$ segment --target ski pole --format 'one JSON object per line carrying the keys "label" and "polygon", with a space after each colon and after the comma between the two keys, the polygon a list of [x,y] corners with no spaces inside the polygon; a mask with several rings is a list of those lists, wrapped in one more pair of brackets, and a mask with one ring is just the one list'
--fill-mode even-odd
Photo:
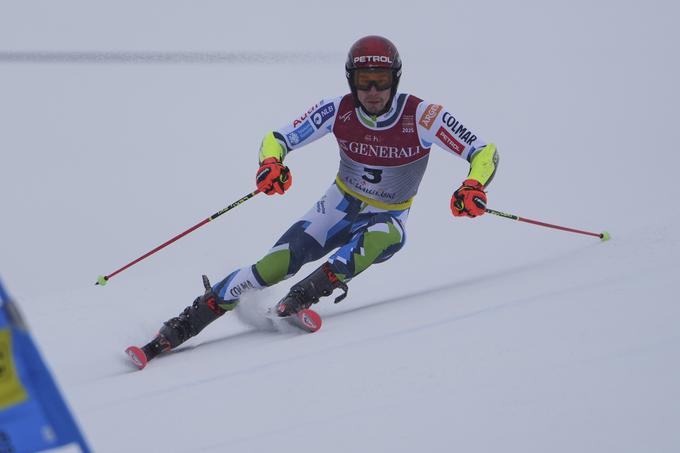
{"label": "ski pole", "polygon": [[255,190],[236,201],[225,208],[217,212],[190,228],[150,251],[140,257],[108,275],[100,275],[95,284],[103,286],[107,283],[110,278],[123,271],[174,242],[218,217],[248,200],[259,193],[259,190]]}
{"label": "ski pole", "polygon": [[485,210],[487,213],[506,218],[513,220],[524,222],[540,226],[581,234],[588,235],[600,238],[602,241],[606,241],[610,239],[610,235],[606,230],[601,233],[597,233],[565,227],[525,218],[512,214],[502,212],[486,208]]}

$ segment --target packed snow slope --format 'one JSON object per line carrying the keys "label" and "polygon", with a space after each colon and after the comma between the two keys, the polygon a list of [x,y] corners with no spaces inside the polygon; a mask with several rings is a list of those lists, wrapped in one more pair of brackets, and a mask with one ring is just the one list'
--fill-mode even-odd
{"label": "packed snow slope", "polygon": [[[671,452],[680,451],[680,311],[676,291],[680,265],[680,213],[677,207],[679,71],[677,3],[672,1],[434,2],[398,5],[393,2],[230,2],[126,1],[104,4],[81,1],[6,3],[0,15],[0,273],[18,302],[89,441],[97,452],[350,452]],[[346,301],[316,305],[326,324],[314,335],[263,329],[261,312],[314,267],[308,265],[294,278],[255,296],[182,347],[138,372],[125,360],[124,347],[151,339],[163,321],[177,314],[202,291],[201,273],[217,282],[235,268],[255,262],[324,192],[337,171],[338,151],[331,135],[288,156],[295,183],[285,197],[258,196],[97,288],[95,281],[253,190],[259,141],[268,130],[295,118],[320,99],[347,93],[343,67],[346,50],[360,36],[377,33],[390,37],[401,50],[404,68],[400,89],[445,106],[501,150],[500,168],[488,194],[491,208],[541,220],[613,235],[609,242],[488,216],[472,220],[452,218],[448,206],[451,193],[466,176],[467,163],[436,148],[409,219],[407,247],[353,281]]]}

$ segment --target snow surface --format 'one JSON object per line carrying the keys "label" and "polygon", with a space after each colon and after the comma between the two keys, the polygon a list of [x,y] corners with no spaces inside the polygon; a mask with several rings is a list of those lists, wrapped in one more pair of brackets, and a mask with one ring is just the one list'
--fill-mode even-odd
{"label": "snow surface", "polygon": [[[394,2],[132,2],[59,1],[5,2],[0,13],[0,271],[30,325],[92,447],[98,452],[452,452],[680,452],[680,309],[677,296],[680,251],[677,173],[679,133],[678,3],[673,1],[433,2],[395,6]],[[337,146],[330,136],[289,156],[295,184],[285,197],[257,197],[97,288],[93,282],[252,191],[259,141],[267,130],[291,119],[322,98],[345,93],[344,54],[353,40],[372,32],[387,35],[398,45],[405,63],[401,89],[445,105],[501,150],[501,167],[488,195],[491,208],[562,225],[613,234],[609,242],[487,216],[473,220],[452,218],[448,208],[450,193],[466,174],[468,164],[436,148],[408,223],[409,243],[402,252],[353,281],[348,299],[335,306],[328,301],[317,306],[326,323],[315,335],[261,330],[245,322],[283,295],[296,278],[257,295],[176,352],[154,361],[142,373],[133,370],[122,352],[129,344],[142,344],[201,292],[201,273],[216,281],[236,267],[257,261],[285,229],[322,195],[337,170]]]}

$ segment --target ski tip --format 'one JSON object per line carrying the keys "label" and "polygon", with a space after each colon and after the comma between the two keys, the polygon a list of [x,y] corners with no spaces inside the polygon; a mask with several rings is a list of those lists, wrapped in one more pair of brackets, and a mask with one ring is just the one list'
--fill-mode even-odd
{"label": "ski tip", "polygon": [[135,346],[129,346],[125,351],[133,363],[139,370],[143,369],[146,365],[148,361],[146,356],[144,352],[139,348]]}
{"label": "ski tip", "polygon": [[314,311],[310,309],[304,309],[295,314],[304,329],[311,333],[318,331],[322,325],[322,319],[319,314]]}
{"label": "ski tip", "polygon": [[603,242],[611,239],[610,233],[606,231],[603,231],[600,235],[600,237]]}

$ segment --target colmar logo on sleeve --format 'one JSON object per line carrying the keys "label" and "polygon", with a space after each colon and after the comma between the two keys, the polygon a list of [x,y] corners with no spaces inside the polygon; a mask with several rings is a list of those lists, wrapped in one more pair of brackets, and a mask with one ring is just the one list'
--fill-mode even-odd
{"label": "colmar logo on sleeve", "polygon": [[442,119],[443,122],[449,129],[452,132],[468,145],[472,145],[472,143],[478,138],[476,136],[454,117],[448,112],[444,112]]}

